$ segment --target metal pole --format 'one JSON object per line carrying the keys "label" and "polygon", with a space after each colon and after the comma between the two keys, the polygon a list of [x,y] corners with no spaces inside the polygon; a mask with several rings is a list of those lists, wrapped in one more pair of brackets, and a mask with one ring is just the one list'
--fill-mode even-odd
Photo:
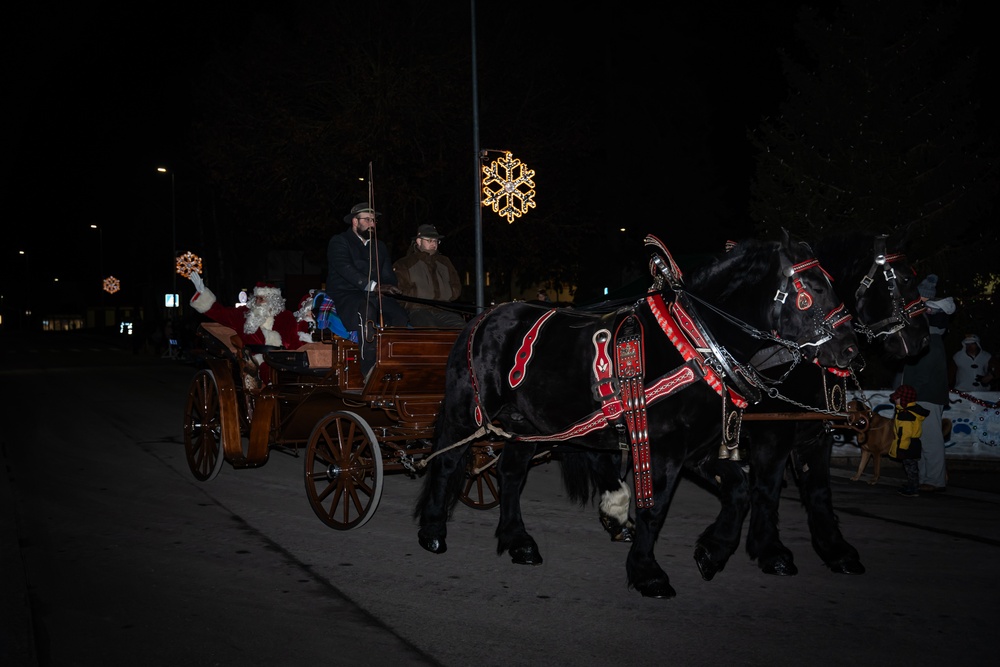
{"label": "metal pole", "polygon": [[478,98],[477,67],[476,14],[476,0],[471,0],[471,36],[472,52],[471,56],[472,70],[473,115],[474,167],[474,188],[475,200],[474,207],[476,294],[476,304],[477,312],[481,312],[485,309],[484,285],[482,210],[480,195],[481,165],[479,137]]}
{"label": "metal pole", "polygon": [[[175,183],[175,176],[173,170],[170,171],[171,181],[172,209],[172,255],[171,262],[172,282],[172,294],[177,296],[177,274],[175,265],[177,253],[176,230],[176,206]],[[175,304],[175,308],[179,304]]]}

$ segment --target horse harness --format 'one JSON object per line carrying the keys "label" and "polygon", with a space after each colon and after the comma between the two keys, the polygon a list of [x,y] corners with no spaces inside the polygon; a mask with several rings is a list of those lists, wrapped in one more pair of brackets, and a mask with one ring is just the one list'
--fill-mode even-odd
{"label": "horse harness", "polygon": [[[636,506],[643,508],[653,507],[652,475],[647,407],[699,381],[705,381],[722,399],[722,442],[719,449],[719,459],[741,460],[738,446],[743,409],[761,400],[761,378],[755,371],[740,364],[718,343],[697,316],[682,285],[680,271],[667,250],[657,242],[668,258],[669,264],[654,253],[651,264],[656,280],[644,300],[660,327],[684,359],[682,364],[647,384],[645,376],[645,331],[635,311],[642,301],[602,317],[604,325],[593,334],[592,392],[600,408],[561,432],[544,435],[519,435],[501,432],[483,412],[472,351],[476,332],[496,306],[485,312],[472,326],[467,343],[467,361],[475,398],[474,416],[479,427],[515,441],[530,442],[562,442],[613,426],[618,434],[619,448],[632,454]],[[558,310],[546,309],[524,335],[507,377],[509,386],[516,389],[524,380],[528,363],[542,327]],[[812,306],[812,299],[800,281],[794,281],[799,306],[803,311]],[[676,294],[673,301],[666,303],[660,293],[665,280]],[[794,275],[794,270],[785,274],[790,278]]]}

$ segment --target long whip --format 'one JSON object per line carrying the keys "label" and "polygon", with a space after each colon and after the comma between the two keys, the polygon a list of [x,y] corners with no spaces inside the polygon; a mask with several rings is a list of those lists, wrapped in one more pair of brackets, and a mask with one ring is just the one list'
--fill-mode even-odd
{"label": "long whip", "polygon": [[[378,302],[379,328],[384,328],[384,323],[382,308],[382,300],[380,267],[381,267],[378,249],[378,222],[376,219],[376,210],[373,179],[373,164],[370,160],[368,168],[368,198],[369,206],[372,210],[373,222],[373,228],[372,245],[374,249],[376,290]],[[371,272],[371,261],[368,266]]]}

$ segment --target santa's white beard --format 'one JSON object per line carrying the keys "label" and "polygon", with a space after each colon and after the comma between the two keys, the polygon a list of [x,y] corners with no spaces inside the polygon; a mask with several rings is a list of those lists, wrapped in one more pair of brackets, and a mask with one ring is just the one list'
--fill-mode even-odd
{"label": "santa's white beard", "polygon": [[248,334],[253,334],[262,328],[269,329],[273,326],[273,319],[283,308],[282,304],[271,301],[265,301],[264,303],[258,304],[248,309],[245,318],[244,331]]}

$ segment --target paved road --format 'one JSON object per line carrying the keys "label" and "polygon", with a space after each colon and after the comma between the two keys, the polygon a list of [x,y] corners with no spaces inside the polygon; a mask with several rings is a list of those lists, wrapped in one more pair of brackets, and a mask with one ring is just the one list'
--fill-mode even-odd
{"label": "paved road", "polygon": [[835,481],[834,496],[845,534],[859,549],[869,572],[859,578],[831,574],[811,551],[804,514],[789,489],[782,502],[782,536],[797,557],[799,576],[784,578],[763,575],[741,550],[711,583],[701,580],[691,555],[698,535],[718,511],[716,499],[693,484],[682,482],[656,552],[679,594],[674,600],[646,600],[625,587],[625,546],[610,543],[596,521],[596,509],[567,503],[554,464],[533,469],[524,497],[525,516],[546,560],[542,567],[517,566],[495,552],[495,513],[458,506],[451,522],[448,553],[435,556],[420,549],[410,512],[421,482],[400,474],[387,476],[379,510],[370,522],[356,531],[334,532],[315,519],[304,494],[301,459],[276,452],[260,470],[224,470],[210,483],[198,483],[187,470],[181,439],[183,403],[194,368],[67,337],[38,341],[0,340],[0,388],[5,427],[1,434],[0,507],[0,552],[3,562],[0,657],[1,665],[227,665],[384,664],[407,665],[573,665],[614,662],[632,665],[757,665],[980,664],[994,661],[1000,494],[952,487],[943,495],[913,499],[898,497],[891,475],[879,486],[848,482],[846,468]]}

